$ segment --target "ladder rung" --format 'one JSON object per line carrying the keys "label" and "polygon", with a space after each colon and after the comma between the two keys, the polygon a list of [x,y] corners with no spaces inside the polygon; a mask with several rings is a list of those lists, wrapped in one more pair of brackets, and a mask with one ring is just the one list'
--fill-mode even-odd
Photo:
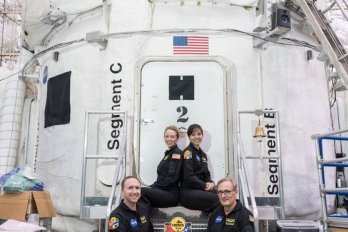
{"label": "ladder rung", "polygon": [[327,189],[323,188],[320,190],[324,193],[329,194],[344,195],[348,195],[348,188],[337,188]]}
{"label": "ladder rung", "polygon": [[348,161],[348,157],[342,157],[344,158],[340,158],[328,160],[320,160],[319,163],[324,164],[330,163],[334,163]]}
{"label": "ladder rung", "polygon": [[118,159],[118,156],[106,155],[88,155],[90,156],[85,156],[85,159]]}
{"label": "ladder rung", "polygon": [[348,58],[348,53],[345,54],[340,57],[339,58],[340,61],[346,58],[347,56]]}
{"label": "ladder rung", "polygon": [[326,191],[325,193],[329,195],[348,195],[348,192],[336,192]]}
{"label": "ladder rung", "polygon": [[344,140],[342,141],[347,140],[348,142],[348,137],[338,136],[324,136],[317,138],[320,140]]}
{"label": "ladder rung", "polygon": [[279,159],[280,157],[265,156],[245,156],[246,159]]}
{"label": "ladder rung", "polygon": [[330,217],[337,218],[348,218],[348,215],[330,215],[327,217],[332,218]]}
{"label": "ladder rung", "polygon": [[323,163],[322,166],[333,167],[348,167],[348,163]]}

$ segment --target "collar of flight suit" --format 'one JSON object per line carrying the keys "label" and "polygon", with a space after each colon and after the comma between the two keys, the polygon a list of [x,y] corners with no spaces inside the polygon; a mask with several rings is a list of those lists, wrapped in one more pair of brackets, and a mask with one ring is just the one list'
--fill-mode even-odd
{"label": "collar of flight suit", "polygon": [[233,213],[235,213],[237,211],[241,210],[242,206],[242,205],[238,199],[236,199],[236,204],[232,211],[227,215],[227,217]]}
{"label": "collar of flight suit", "polygon": [[202,151],[200,147],[199,148],[198,150],[191,142],[189,145],[193,150],[194,150],[200,154],[202,153]]}
{"label": "collar of flight suit", "polygon": [[139,204],[137,201],[136,206],[136,211],[132,210],[125,204],[123,198],[120,203],[120,206],[123,210],[135,213],[137,213],[139,207],[138,203]]}
{"label": "collar of flight suit", "polygon": [[177,148],[177,145],[175,145],[173,146],[167,150],[165,152],[166,155]]}

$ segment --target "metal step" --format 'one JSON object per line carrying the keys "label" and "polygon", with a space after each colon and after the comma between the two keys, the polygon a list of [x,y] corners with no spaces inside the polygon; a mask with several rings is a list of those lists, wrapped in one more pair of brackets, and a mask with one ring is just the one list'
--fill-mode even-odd
{"label": "metal step", "polygon": [[106,217],[107,211],[108,197],[85,197],[85,201],[84,199],[85,204],[81,207],[80,218],[85,220],[94,219],[105,219]]}
{"label": "metal step", "polygon": [[94,206],[85,206],[81,207],[81,209],[80,218],[84,220],[97,219],[105,219],[107,216],[107,206],[102,206],[96,205]]}
{"label": "metal step", "polygon": [[[282,218],[281,215],[282,215],[280,203],[280,198],[278,197],[255,197],[255,201],[257,206],[259,216],[259,220],[277,220]],[[249,199],[248,197],[249,205],[251,205],[250,197]]]}
{"label": "metal step", "polygon": [[185,224],[185,228],[188,227],[193,231],[206,231],[209,215],[206,213],[196,210],[190,210],[181,206],[176,206],[178,207],[162,208],[161,209],[153,208],[150,217],[150,221],[152,221],[154,228],[156,232],[160,232],[167,231],[166,228],[171,226],[171,221],[176,219],[183,220]]}
{"label": "metal step", "polygon": [[281,207],[277,206],[259,206],[257,207],[259,215],[259,220],[276,220],[281,219]]}
{"label": "metal step", "polygon": [[[280,206],[280,198],[278,197],[255,197],[255,201],[257,206]],[[248,198],[249,204],[250,206],[251,202],[250,204],[250,198]]]}
{"label": "metal step", "polygon": [[[202,232],[206,231],[209,215],[206,213],[200,211],[187,209],[181,206],[176,206],[178,207],[164,208],[160,209],[154,208],[151,213],[150,218],[154,226],[155,232],[160,232],[167,231],[165,227],[170,226],[171,220],[177,217],[184,219],[185,223],[189,224],[191,231],[199,232],[202,231]],[[260,221],[267,221],[267,224],[271,222],[281,218],[281,207],[277,206],[269,206],[265,205],[263,206],[258,206],[259,215]],[[260,203],[265,202],[271,203],[266,199],[260,200],[259,197]],[[273,199],[272,203],[277,203],[277,200]]]}
{"label": "metal step", "polygon": [[260,220],[259,223],[259,232],[276,232],[277,230],[277,221],[275,220]]}
{"label": "metal step", "polygon": [[313,221],[309,220],[278,220],[277,223],[277,231],[284,232],[298,231],[309,232],[319,232],[322,228],[320,222]]}
{"label": "metal step", "polygon": [[328,226],[331,227],[348,228],[348,217],[347,215],[345,216],[328,216]]}
{"label": "metal step", "polygon": [[[206,225],[202,225],[196,224],[192,223],[189,231],[200,232],[205,232],[207,231],[207,227]],[[161,225],[157,224],[156,226],[154,223],[154,232],[161,232],[168,231],[165,227],[167,226],[165,225]]]}

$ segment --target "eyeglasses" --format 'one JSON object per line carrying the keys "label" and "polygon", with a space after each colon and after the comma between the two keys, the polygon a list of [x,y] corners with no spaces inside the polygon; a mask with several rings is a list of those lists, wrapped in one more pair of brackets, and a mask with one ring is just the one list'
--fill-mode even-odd
{"label": "eyeglasses", "polygon": [[228,197],[229,195],[230,197],[233,191],[229,190],[225,190],[223,191],[217,191],[218,196],[220,197],[224,195]]}

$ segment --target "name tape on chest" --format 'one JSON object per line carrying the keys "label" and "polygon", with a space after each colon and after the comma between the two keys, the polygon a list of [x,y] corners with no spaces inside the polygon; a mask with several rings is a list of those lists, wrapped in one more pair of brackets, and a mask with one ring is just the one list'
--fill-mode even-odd
{"label": "name tape on chest", "polygon": [[146,218],[147,217],[143,216],[141,217],[140,218],[142,224],[143,224],[147,222]]}
{"label": "name tape on chest", "polygon": [[226,218],[225,225],[227,225],[234,226],[235,224],[235,219],[233,218]]}

